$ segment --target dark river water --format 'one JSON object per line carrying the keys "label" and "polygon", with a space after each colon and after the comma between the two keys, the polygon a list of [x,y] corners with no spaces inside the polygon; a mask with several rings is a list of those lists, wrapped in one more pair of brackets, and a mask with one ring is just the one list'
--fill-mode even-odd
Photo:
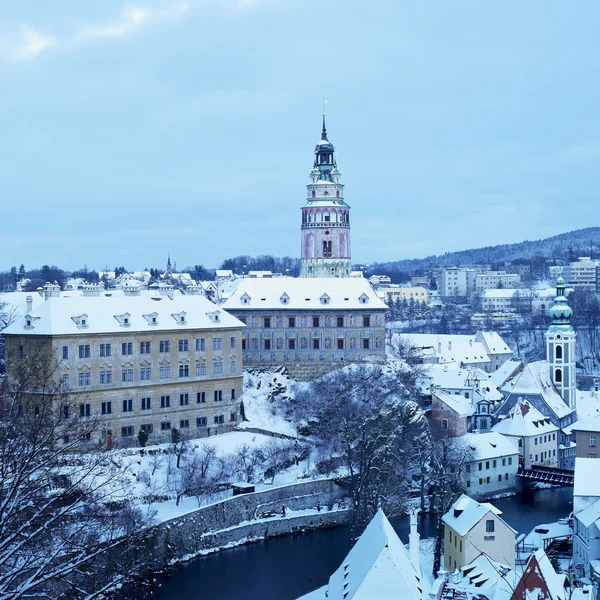
{"label": "dark river water", "polygon": [[[338,567],[350,548],[349,528],[342,527],[277,538],[236,548],[193,560],[178,569],[171,571],[169,577],[165,578],[153,597],[159,600],[292,600],[327,583],[329,577]],[[552,522],[569,515],[572,509],[573,488],[559,488],[538,491],[533,493],[497,500],[493,502],[504,513],[503,518],[520,533],[528,533],[538,524]],[[422,538],[433,537],[434,524],[431,516],[423,515],[418,528]],[[408,518],[392,520],[393,526],[403,541],[407,543],[409,530]]]}

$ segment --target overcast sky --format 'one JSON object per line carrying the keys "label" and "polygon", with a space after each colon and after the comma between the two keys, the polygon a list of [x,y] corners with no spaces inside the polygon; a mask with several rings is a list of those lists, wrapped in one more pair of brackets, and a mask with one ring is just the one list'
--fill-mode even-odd
{"label": "overcast sky", "polygon": [[164,265],[168,251],[179,267],[192,264],[217,265],[222,259],[239,254],[299,255],[300,212],[315,145],[320,136],[321,100],[327,98],[329,139],[335,144],[351,213],[354,262],[401,259],[466,248],[539,238],[597,224],[600,180],[600,4],[595,0],[571,2],[540,0],[378,0],[140,0],[131,4],[110,0],[100,2],[3,0],[0,6],[0,266],[56,264],[68,269],[123,264],[132,269]]}

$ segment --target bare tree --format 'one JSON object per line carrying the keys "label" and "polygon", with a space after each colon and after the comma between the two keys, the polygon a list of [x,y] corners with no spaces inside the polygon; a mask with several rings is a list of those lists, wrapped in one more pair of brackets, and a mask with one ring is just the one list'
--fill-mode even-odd
{"label": "bare tree", "polygon": [[[136,542],[142,522],[140,513],[123,500],[127,493],[127,486],[122,473],[107,452],[89,452],[90,439],[98,427],[94,418],[80,418],[73,398],[63,390],[58,382],[57,367],[42,344],[29,346],[25,359],[8,364],[2,419],[0,423],[0,599],[76,598],[95,598],[99,592],[132,575],[137,568],[129,551]],[[121,561],[118,575],[106,566],[110,560]]]}
{"label": "bare tree", "polygon": [[235,466],[235,470],[247,483],[251,483],[254,479],[259,466],[264,463],[265,457],[260,448],[252,448],[247,444],[242,444],[241,446],[237,447],[234,454]]}

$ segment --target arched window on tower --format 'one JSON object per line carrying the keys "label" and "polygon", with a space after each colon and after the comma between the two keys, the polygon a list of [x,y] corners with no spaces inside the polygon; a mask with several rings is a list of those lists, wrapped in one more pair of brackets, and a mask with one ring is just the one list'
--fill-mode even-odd
{"label": "arched window on tower", "polygon": [[323,255],[326,259],[332,256],[332,241],[328,241],[327,240],[323,241]]}
{"label": "arched window on tower", "polygon": [[562,359],[563,357],[563,349],[561,345],[557,345],[555,349],[555,358],[558,359]]}
{"label": "arched window on tower", "polygon": [[554,379],[555,383],[562,383],[562,370],[560,369],[556,369],[555,372],[555,377]]}
{"label": "arched window on tower", "polygon": [[340,197],[340,193],[338,189],[336,192],[336,197],[338,198]]}
{"label": "arched window on tower", "polygon": [[314,189],[312,192],[312,198],[315,198],[316,197],[316,193]]}

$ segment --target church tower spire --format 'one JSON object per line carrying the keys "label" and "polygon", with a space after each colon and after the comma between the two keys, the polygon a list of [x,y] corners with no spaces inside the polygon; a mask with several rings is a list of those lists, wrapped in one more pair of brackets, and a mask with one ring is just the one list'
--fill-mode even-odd
{"label": "church tower spire", "polygon": [[568,303],[565,293],[566,283],[560,275],[556,282],[556,298],[548,313],[552,320],[546,335],[546,346],[547,360],[549,364],[551,378],[566,404],[572,409],[576,410],[576,333],[571,323],[571,319],[573,312]]}
{"label": "church tower spire", "polygon": [[334,145],[328,140],[324,111],[323,113],[321,140],[315,147],[313,167],[310,173],[311,182],[307,186],[307,200],[302,209],[301,242],[301,277],[349,277],[351,268],[350,241],[350,221],[349,214],[350,208],[345,202],[343,196],[343,186],[340,182],[340,173],[337,166]]}

